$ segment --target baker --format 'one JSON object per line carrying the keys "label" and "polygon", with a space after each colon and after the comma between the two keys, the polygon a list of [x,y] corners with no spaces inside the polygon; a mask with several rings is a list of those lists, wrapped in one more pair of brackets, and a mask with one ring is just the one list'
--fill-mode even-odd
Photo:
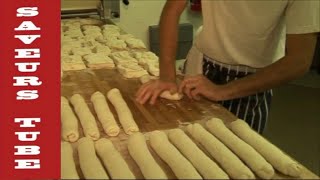
{"label": "baker", "polygon": [[184,93],[191,99],[198,100],[201,96],[220,103],[239,118],[244,120],[255,130],[262,133],[266,123],[272,97],[272,88],[294,79],[307,72],[311,63],[316,43],[316,33],[320,31],[320,1],[316,0],[301,1],[297,0],[269,1],[250,1],[246,0],[234,1],[222,1],[202,0],[203,28],[195,38],[195,42],[187,57],[184,70],[186,74],[185,78],[178,86],[176,82],[175,61],[177,46],[178,23],[180,16],[186,7],[188,1],[167,0],[160,19],[160,79],[151,81],[141,86],[137,93],[137,101],[142,104],[148,102],[153,105],[160,93],[166,90],[173,92],[179,91]]}

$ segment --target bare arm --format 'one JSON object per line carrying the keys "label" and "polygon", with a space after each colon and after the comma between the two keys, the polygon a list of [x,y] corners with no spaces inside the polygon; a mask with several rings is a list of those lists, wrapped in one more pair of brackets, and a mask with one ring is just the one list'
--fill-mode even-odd
{"label": "bare arm", "polygon": [[286,56],[275,63],[259,70],[254,74],[245,77],[231,82],[224,85],[216,85],[203,76],[196,76],[184,79],[180,87],[180,91],[184,90],[184,91],[190,98],[197,99],[200,94],[214,101],[219,101],[233,99],[251,95],[257,92],[261,92],[272,88],[301,76],[308,71],[313,58],[316,42],[316,34],[293,34],[291,35],[287,35],[286,46]]}
{"label": "bare arm", "polygon": [[182,13],[186,6],[187,2],[186,0],[167,0],[161,15],[160,24],[160,79],[164,81],[175,82],[175,74],[176,76],[175,67],[175,60],[177,47],[178,31],[178,25],[180,17]]}
{"label": "bare arm", "polygon": [[136,99],[139,103],[143,104],[148,101],[152,104],[155,104],[156,100],[161,93],[166,90],[173,92],[177,92],[176,76],[175,65],[175,61],[177,46],[177,39],[178,29],[177,27],[179,22],[180,16],[185,8],[187,0],[167,0],[161,15],[160,24],[160,79],[151,81],[143,85],[139,89],[136,94]]}
{"label": "bare arm", "polygon": [[258,92],[264,91],[294,79],[304,74],[308,71],[311,64],[314,53],[316,42],[316,34],[300,34],[298,35],[287,35],[286,48],[286,55],[281,59],[275,63],[269,66],[258,71],[254,74],[238,80],[231,82],[224,87],[227,93],[226,99],[230,99],[237,98],[249,95]]}

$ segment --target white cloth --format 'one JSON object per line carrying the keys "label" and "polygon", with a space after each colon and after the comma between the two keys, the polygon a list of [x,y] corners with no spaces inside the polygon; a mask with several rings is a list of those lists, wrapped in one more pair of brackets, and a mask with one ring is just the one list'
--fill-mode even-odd
{"label": "white cloth", "polygon": [[[187,57],[188,61],[186,65],[186,73],[201,74],[199,67],[203,59],[191,59],[195,57],[200,58],[202,53],[213,59],[226,64],[237,65],[244,65],[256,68],[263,68],[273,63],[282,58],[285,54],[285,44],[286,34],[299,34],[316,32],[320,32],[320,0],[281,0],[270,1],[260,0],[253,1],[243,0],[232,1],[214,0],[202,0],[203,25],[203,29],[196,38],[194,46]],[[195,55],[195,51],[198,51],[198,55]]]}

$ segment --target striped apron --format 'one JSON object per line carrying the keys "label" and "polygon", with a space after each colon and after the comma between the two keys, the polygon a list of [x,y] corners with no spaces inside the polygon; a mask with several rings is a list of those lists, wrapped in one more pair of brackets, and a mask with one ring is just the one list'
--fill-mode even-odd
{"label": "striped apron", "polygon": [[[272,90],[266,90],[268,91],[258,93],[245,97],[224,101],[218,102],[223,106],[239,118],[244,120],[255,130],[259,133],[262,134],[267,122],[272,96]],[[209,57],[203,56],[202,72],[204,76],[205,76],[215,84],[225,84],[229,82],[246,76],[255,73],[256,69],[245,66],[237,65],[227,65],[211,59]]]}

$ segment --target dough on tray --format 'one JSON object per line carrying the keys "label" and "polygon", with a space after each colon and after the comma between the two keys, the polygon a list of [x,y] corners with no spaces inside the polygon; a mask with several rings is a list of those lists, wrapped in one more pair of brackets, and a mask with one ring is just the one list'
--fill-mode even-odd
{"label": "dough on tray", "polygon": [[114,117],[109,107],[105,97],[101,92],[97,91],[98,92],[93,93],[91,97],[91,101],[93,105],[98,118],[105,132],[108,136],[116,136],[119,134],[120,130],[120,129],[117,123],[116,122]]}
{"label": "dough on tray", "polygon": [[105,138],[102,138],[95,142],[95,148],[98,155],[102,161],[104,165],[112,179],[136,179],[134,175],[131,171],[129,167],[126,162],[118,151],[116,150],[111,141]]}
{"label": "dough on tray", "polygon": [[62,95],[61,100],[61,131],[63,140],[71,142],[74,142],[78,140],[79,136],[78,124],[78,120],[75,115],[70,105],[68,100],[64,97]]}
{"label": "dough on tray", "polygon": [[187,130],[192,137],[203,146],[223,169],[229,176],[230,178],[235,179],[254,179],[255,177],[254,175],[246,165],[230,150],[221,142],[214,136],[211,134],[206,130],[199,124],[195,123],[196,124],[189,125],[187,126]]}
{"label": "dough on tray", "polygon": [[84,48],[86,47],[82,48],[72,48],[72,50],[71,51],[73,55],[75,55],[84,56],[92,53],[91,49],[89,48]]}
{"label": "dough on tray", "polygon": [[115,61],[113,62],[117,65],[122,64],[137,64],[137,60],[135,58],[131,57],[128,51],[120,51],[118,52],[114,52],[110,54],[110,57]]}
{"label": "dough on tray", "polygon": [[135,49],[146,49],[146,47],[142,40],[134,38],[127,38],[129,39],[125,39],[125,41],[130,48]]}
{"label": "dough on tray", "polygon": [[74,94],[71,98],[70,100],[75,110],[75,111],[79,118],[82,126],[82,128],[86,137],[90,137],[91,139],[96,140],[100,138],[100,133],[97,126],[96,121],[90,110],[85,101],[83,97],[79,94]]}
{"label": "dough on tray", "polygon": [[95,53],[106,53],[104,54],[109,55],[111,53],[111,49],[107,46],[99,44],[98,44],[91,50]]}
{"label": "dough on tray", "polygon": [[172,170],[178,179],[202,179],[202,178],[198,173],[191,163],[170,143],[167,136],[164,132],[160,131],[154,131],[149,134],[149,138],[150,144],[154,151],[160,156],[163,161],[165,161]]}
{"label": "dough on tray", "polygon": [[61,142],[61,179],[80,179],[78,174],[76,168],[73,156],[73,150],[71,144],[67,142]]}
{"label": "dough on tray", "polygon": [[78,70],[86,69],[86,67],[83,61],[82,62],[82,57],[78,55],[71,55],[67,56],[63,56],[62,59],[62,67],[63,71]]}
{"label": "dough on tray", "polygon": [[80,167],[85,179],[105,179],[103,180],[109,179],[109,178],[100,161],[97,156],[95,150],[94,143],[91,138],[84,137],[78,140],[78,152]]}
{"label": "dough on tray", "polygon": [[112,59],[108,57],[105,53],[94,53],[96,54],[91,54],[84,56],[85,61],[87,62],[87,66],[90,68],[96,69],[99,68],[108,68],[108,69],[116,67]]}
{"label": "dough on tray", "polygon": [[148,74],[147,71],[146,71],[141,67],[137,64],[120,64],[122,65],[117,65],[117,68],[121,75],[125,77],[126,78],[138,78],[140,77]]}
{"label": "dough on tray", "polygon": [[245,162],[248,167],[257,175],[261,178],[264,179],[271,179],[274,175],[274,170],[272,166],[254,149],[234,134],[226,127],[221,119],[216,118],[212,118],[212,119],[206,122],[206,126],[209,131],[223,143],[238,156],[241,160]]}
{"label": "dough on tray", "polygon": [[100,31],[101,33],[101,28],[99,26],[91,25],[84,25],[81,27],[83,31],[88,31],[86,30],[93,31]]}
{"label": "dough on tray", "polygon": [[118,39],[123,40],[130,39],[128,38],[133,38],[135,37],[131,34],[123,34],[121,35],[120,36],[119,34]]}
{"label": "dough on tray", "polygon": [[249,127],[249,125],[244,121],[239,119],[229,124],[230,125],[230,129],[239,137],[251,146],[258,152],[276,169],[282,173],[293,177],[299,177],[301,173],[301,167],[297,162],[293,160],[274,145],[265,139]]}
{"label": "dough on tray", "polygon": [[111,30],[111,29],[116,31],[120,31],[120,27],[117,26],[112,24],[106,24],[102,26],[102,29],[105,30]]}
{"label": "dough on tray", "polygon": [[139,127],[137,125],[129,108],[127,104],[123,98],[119,90],[119,89],[114,88],[109,91],[108,90],[107,97],[111,103],[112,103],[116,110],[118,115],[119,120],[126,134],[131,134],[139,131]]}
{"label": "dough on tray", "polygon": [[129,136],[128,143],[128,150],[131,157],[132,157],[139,167],[145,179],[168,179],[167,175],[165,173],[156,161],[150,152],[146,143],[145,137],[140,131]]}
{"label": "dough on tray", "polygon": [[168,135],[169,139],[185,157],[189,160],[202,176],[205,179],[229,179],[228,175],[213,161],[186,135],[181,129],[173,129],[169,131]]}
{"label": "dough on tray", "polygon": [[127,48],[127,44],[122,40],[112,39],[113,40],[108,40],[106,43],[107,46],[112,49],[119,50],[125,50]]}

